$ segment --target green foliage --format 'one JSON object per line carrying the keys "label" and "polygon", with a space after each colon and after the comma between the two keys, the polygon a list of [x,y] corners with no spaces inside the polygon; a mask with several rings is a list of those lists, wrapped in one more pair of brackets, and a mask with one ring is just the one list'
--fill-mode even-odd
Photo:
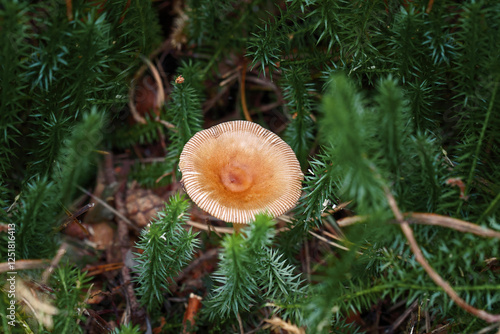
{"label": "green foliage", "polygon": [[[15,276],[16,287],[13,295],[6,289],[0,290],[0,305],[5,306],[0,312],[0,316],[3,332],[4,333],[84,333],[80,323],[85,321],[85,310],[87,306],[85,299],[90,286],[89,279],[84,272],[65,261],[58,266],[51,275],[47,283],[41,284],[31,275],[37,272],[18,272]],[[46,305],[37,305],[33,300],[39,299],[39,303],[51,305],[57,313],[53,314],[47,312]],[[14,315],[7,308],[12,301],[16,301]],[[34,295],[26,301],[21,302],[21,296],[26,293]],[[39,317],[48,320],[45,324],[52,323],[52,326],[44,326]],[[10,275],[2,274],[1,279],[5,281]],[[22,281],[24,292],[20,291]],[[32,287],[38,285],[38,289]]]}
{"label": "green foliage", "polygon": [[[73,1],[72,19],[68,18],[64,2],[54,0],[35,2],[0,0],[0,121],[1,224],[15,224],[16,259],[52,258],[60,240],[58,228],[64,216],[64,208],[74,200],[77,185],[84,185],[93,178],[96,167],[96,150],[112,128],[108,122],[113,118],[112,112],[123,107],[130,79],[134,71],[141,63],[139,54],[149,54],[158,41],[158,29],[154,22],[155,13],[150,2],[134,1],[127,5],[127,1],[105,1],[103,6],[86,1]],[[84,293],[88,287],[85,275],[67,265],[57,268],[48,284],[54,287],[54,302],[60,313],[54,317],[54,333],[82,332],[78,319],[82,319]],[[0,257],[6,260],[6,232],[0,235]],[[28,331],[32,323],[20,315],[16,329],[24,328]],[[6,327],[6,318],[2,317],[2,328],[7,334],[12,328]],[[42,325],[34,324],[40,332],[46,332]],[[32,273],[36,282],[38,273]]]}
{"label": "green foliage", "polygon": [[140,328],[137,324],[137,326],[134,326],[130,323],[126,325],[122,325],[119,329],[117,328],[114,329],[112,333],[113,334],[140,334]]}
{"label": "green foliage", "polygon": [[155,15],[150,2],[132,1],[128,7],[125,1],[107,1],[104,8],[81,0],[73,3],[73,18],[68,20],[65,4],[55,0],[34,3],[2,0],[0,4],[0,92],[0,178],[5,189],[2,193],[2,208],[6,209],[14,203],[14,199],[19,195],[19,202],[12,206],[11,212],[3,217],[5,222],[16,224],[19,242],[18,255],[24,258],[50,257],[56,248],[59,239],[55,228],[65,207],[75,198],[75,185],[83,185],[91,179],[96,168],[95,153],[110,128],[108,123],[112,118],[110,111],[123,106],[132,72],[141,62],[137,55],[150,52],[157,41],[157,25],[151,24]]}
{"label": "green foliage", "polygon": [[65,204],[75,195],[75,185],[89,177],[88,174],[95,163],[96,150],[103,137],[103,130],[105,123],[105,117],[103,112],[98,111],[94,106],[89,113],[84,113],[81,122],[74,127],[70,136],[68,136],[66,144],[61,148],[59,157],[56,161],[57,171],[54,178],[60,185],[61,193],[61,199]]}
{"label": "green foliage", "polygon": [[321,223],[321,213],[331,204],[339,204],[335,197],[336,191],[336,180],[334,172],[333,160],[331,154],[331,150],[326,150],[324,154],[319,154],[309,162],[310,168],[305,176],[303,191],[307,194],[300,199],[296,212],[299,220],[308,223],[312,220],[317,223]]}
{"label": "green foliage", "polygon": [[[486,203],[494,197],[493,193],[487,194],[479,189],[481,181],[476,178],[480,175],[493,184],[499,175],[499,170],[493,162],[498,159],[498,140],[494,140],[499,124],[498,119],[491,116],[500,109],[498,94],[498,82],[500,78],[499,55],[494,51],[500,44],[500,36],[490,31],[500,25],[499,5],[481,1],[476,3],[470,3],[463,6],[464,13],[460,16],[457,26],[459,30],[456,35],[457,42],[456,55],[452,60],[454,68],[453,77],[455,84],[453,93],[454,107],[454,113],[448,117],[457,122],[453,129],[458,132],[461,139],[457,148],[457,175],[463,178],[466,185],[466,195],[470,195],[472,199],[485,198],[481,203]],[[472,202],[458,207],[456,214],[463,210],[463,214],[478,219],[477,212],[481,212]],[[497,186],[493,186],[494,192],[498,190]],[[489,155],[494,155],[489,159]]]}
{"label": "green foliage", "polygon": [[199,98],[203,96],[204,88],[204,74],[202,68],[202,63],[197,61],[193,61],[191,58],[187,61],[182,61],[181,65],[178,69],[178,73],[184,77],[186,83],[188,83],[191,87],[195,89],[196,92],[199,96]]}
{"label": "green foliage", "polygon": [[[146,2],[138,0],[134,0],[125,2],[120,0],[114,0],[110,1],[106,1],[104,5],[109,17],[113,19],[112,23],[115,30],[115,38],[121,43],[118,45],[125,45],[130,48],[126,52],[122,52],[124,57],[130,58],[132,55],[137,56],[137,54],[149,55],[157,45],[161,42],[160,35],[160,27],[158,23],[157,15],[152,2]],[[135,61],[141,61],[136,58]]]}
{"label": "green foliage", "polygon": [[[263,318],[254,311],[258,306],[271,306],[275,313],[316,333],[359,331],[344,320],[350,312],[365,312],[382,299],[394,304],[406,299],[408,305],[415,301],[433,317],[445,317],[457,332],[475,332],[486,325],[455,305],[415,260],[387,202],[386,189],[394,195],[401,212],[430,212],[465,220],[497,230],[500,204],[499,82],[500,78],[500,4],[496,1],[398,1],[294,0],[278,4],[257,0],[241,2],[189,0],[186,10],[190,52],[207,63],[184,61],[178,72],[186,78],[183,84],[172,84],[171,99],[159,118],[175,125],[169,130],[155,120],[116,129],[106,123],[125,104],[130,76],[158,41],[158,28],[151,1],[112,0],[97,4],[74,0],[72,21],[66,17],[66,7],[56,0],[34,3],[0,0],[0,201],[2,222],[16,224],[18,258],[50,257],[58,246],[57,226],[64,207],[75,197],[75,185],[89,181],[95,168],[95,151],[102,140],[119,149],[155,141],[167,133],[167,161],[146,166],[137,165],[131,174],[145,185],[154,186],[159,176],[174,170],[183,146],[202,126],[201,102],[205,94],[203,81],[222,69],[219,61],[250,63],[248,77],[260,74],[279,83],[276,101],[284,97],[287,123],[283,135],[297,155],[306,175],[303,195],[287,232],[275,239],[272,220],[260,215],[244,234],[225,237],[214,288],[204,308],[207,323],[220,320],[212,329],[217,331],[243,313],[249,321]],[[411,224],[417,241],[429,263],[469,304],[492,313],[500,313],[500,287],[489,263],[500,256],[498,241],[435,226]],[[157,310],[173,277],[190,259],[198,241],[182,227],[187,203],[176,195],[160,216],[140,237],[138,292],[143,303]],[[312,229],[335,221],[336,216],[328,216],[328,206],[351,200],[350,209],[365,219],[343,230],[349,251],[339,251],[324,258],[326,265],[315,268],[314,285],[306,288],[290,262]],[[66,266],[55,277],[57,307],[64,311],[56,317],[54,332],[78,331],[76,324],[84,277]],[[0,236],[0,256],[5,258],[5,233]],[[2,292],[0,306],[7,302]],[[0,312],[5,331],[5,313]]]}
{"label": "green foliage", "polygon": [[212,298],[205,304],[210,311],[210,316],[212,320],[218,315],[222,317],[236,316],[240,312],[249,311],[250,305],[254,304],[258,290],[256,279],[249,270],[256,267],[255,261],[251,256],[249,249],[245,247],[244,240],[241,235],[235,235],[230,237],[226,237],[222,244],[224,251],[220,256],[219,268],[214,275],[214,279],[218,286],[214,289]]}
{"label": "green foliage", "polygon": [[274,222],[265,215],[257,215],[254,222],[241,234],[236,234],[226,237],[223,242],[224,249],[220,256],[219,268],[214,275],[214,279],[217,284],[206,304],[209,319],[234,317],[238,314],[250,311],[252,305],[259,304],[269,301],[273,303],[276,312],[281,312],[281,316],[285,319],[291,318],[294,322],[301,322],[301,314],[297,305],[304,302],[306,289],[299,275],[294,273],[295,269],[278,251],[272,248],[272,244],[275,233],[273,228]]}
{"label": "green foliage", "polygon": [[[55,183],[50,181],[46,177],[36,179],[27,184],[25,190],[21,193],[20,200],[13,211],[13,216],[9,222],[16,225],[16,254],[18,258],[28,259],[29,258],[46,258],[51,256],[56,248],[56,232],[57,214],[60,210],[59,193],[60,189]],[[44,224],[37,224],[33,222],[48,222]]]}
{"label": "green foliage", "polygon": [[0,28],[2,32],[0,35],[0,63],[4,65],[0,67],[0,158],[0,174],[5,183],[5,175],[12,170],[13,163],[17,156],[14,149],[19,145],[19,138],[21,134],[19,127],[22,122],[21,112],[23,108],[23,101],[26,97],[26,88],[28,81],[24,74],[26,70],[27,65],[25,60],[29,53],[29,47],[25,41],[28,36],[29,18],[26,14],[28,10],[27,4],[23,2],[2,1],[0,9]]}
{"label": "green foliage", "polygon": [[314,129],[312,120],[310,116],[314,103],[311,93],[315,91],[312,83],[307,83],[310,77],[304,68],[292,66],[293,67],[283,69],[284,74],[282,87],[289,111],[292,116],[292,120],[290,124],[286,129],[285,138],[287,142],[295,152],[300,163],[303,168],[307,165],[307,161],[312,142],[314,138],[312,131]]}
{"label": "green foliage", "polygon": [[[309,330],[316,332],[348,331],[347,324],[337,321],[353,310],[362,312],[383,297],[393,302],[407,297],[408,303],[427,300],[430,314],[445,314],[456,330],[468,332],[481,329],[482,324],[454,305],[447,296],[427,275],[413,257],[401,232],[391,223],[393,215],[388,205],[385,191],[389,188],[402,212],[431,212],[466,220],[498,230],[500,154],[498,134],[500,130],[498,81],[500,77],[499,44],[500,7],[497,2],[488,0],[459,3],[451,1],[373,1],[316,0],[312,1],[289,1],[277,8],[267,8],[258,1],[251,1],[253,13],[261,21],[251,21],[237,14],[246,4],[224,9],[227,16],[241,17],[243,28],[225,33],[211,28],[207,17],[188,14],[195,25],[205,24],[205,36],[224,36],[223,42],[201,37],[204,50],[214,50],[212,59],[231,54],[232,49],[245,54],[260,74],[278,82],[291,117],[284,132],[284,137],[296,153],[306,173],[304,191],[290,224],[291,229],[280,236],[279,246],[291,260],[311,229],[334,221],[334,216],[321,217],[331,205],[352,200],[351,209],[367,220],[354,227],[344,229],[351,252],[340,251],[320,276],[305,307],[299,306]],[[499,313],[498,286],[492,285],[494,273],[486,268],[485,259],[498,257],[498,242],[438,227],[411,225],[417,240],[429,262],[458,292],[460,296],[476,307]],[[249,257],[244,237],[235,236],[224,241],[225,251],[218,278],[219,283],[248,286],[247,294],[238,299],[238,293],[218,287],[218,294],[227,293],[234,306],[224,308],[217,294],[219,313],[226,314],[248,308],[248,303],[259,303],[253,292],[257,283],[241,277]],[[320,154],[309,158],[318,142]],[[231,254],[241,255],[242,260],[236,263]],[[321,100],[321,107],[316,109],[317,99]]]}
{"label": "green foliage", "polygon": [[202,74],[205,74],[215,66],[217,60],[228,55],[231,50],[236,50],[240,53],[240,49],[245,47],[247,39],[254,31],[258,27],[260,20],[269,16],[266,10],[272,8],[274,4],[262,1],[246,2],[236,4],[230,1],[226,0],[205,1],[201,0],[189,0],[186,7],[188,8],[187,13],[189,17],[188,24],[186,29],[192,43],[196,43],[199,49],[212,55]]}
{"label": "green foliage", "polygon": [[172,83],[173,89],[171,96],[171,101],[168,107],[167,113],[171,117],[170,121],[175,126],[175,130],[171,135],[172,142],[170,146],[167,158],[177,162],[184,146],[187,142],[196,132],[201,131],[202,118],[201,109],[201,103],[198,95],[195,89],[189,84],[191,83],[185,81],[184,83]]}
{"label": "green foliage", "polygon": [[[129,177],[145,187],[159,187],[169,184],[172,179],[172,175],[166,175],[176,170],[179,156],[186,142],[197,132],[201,130],[202,120],[201,103],[200,99],[203,95],[203,77],[201,69],[201,63],[190,61],[182,63],[177,72],[185,78],[184,83],[180,84],[172,83],[173,90],[170,96],[171,100],[167,105],[161,108],[159,118],[172,124],[176,127],[170,130],[170,140],[167,144],[168,148],[167,158],[162,162],[155,162],[151,164],[141,163],[136,163]],[[116,134],[112,139],[114,145],[118,147],[128,147],[138,144],[152,143],[160,139],[159,134],[166,134],[164,125],[146,115],[146,124],[137,123],[132,125],[125,125],[117,130]]]}
{"label": "green foliage", "polygon": [[155,188],[165,186],[171,183],[172,179],[172,175],[167,175],[165,174],[174,170],[174,166],[171,160],[167,160],[160,162],[155,162],[148,164],[137,162],[133,167],[129,175],[130,180],[135,180],[142,186],[148,188]]}
{"label": "green foliage", "polygon": [[323,107],[325,116],[322,122],[322,130],[328,143],[331,143],[331,154],[336,164],[335,174],[343,173],[343,177],[340,183],[341,196],[353,200],[358,204],[360,213],[367,213],[385,206],[385,202],[380,176],[374,176],[378,173],[369,157],[369,153],[374,151],[375,121],[371,118],[374,116],[364,109],[361,96],[345,76],[339,76],[332,80],[330,91],[324,96]]}
{"label": "green foliage", "polygon": [[53,162],[59,158],[62,149],[64,145],[64,139],[71,135],[69,124],[71,124],[71,116],[57,115],[52,112],[48,115],[48,120],[44,121],[41,125],[40,131],[35,135],[37,135],[36,139],[41,150],[39,160],[34,161],[30,167],[33,175],[51,175],[54,169],[54,165]]}
{"label": "green foliage", "polygon": [[57,159],[51,163],[53,171],[49,176],[45,174],[35,174],[21,189],[19,196],[19,202],[12,206],[12,215],[5,215],[6,222],[16,225],[17,236],[16,240],[17,244],[16,251],[21,258],[49,258],[57,248],[58,234],[57,226],[61,217],[61,213],[75,193],[75,186],[87,180],[94,163],[94,152],[102,136],[101,131],[104,121],[104,115],[93,108],[91,112],[82,114],[82,121],[74,127],[72,133],[66,136],[65,141],[59,144]]}
{"label": "green foliage", "polygon": [[51,284],[55,287],[55,305],[59,310],[58,314],[54,316],[54,332],[61,333],[83,333],[82,329],[78,324],[78,320],[83,320],[82,312],[85,307],[83,301],[86,291],[89,287],[88,283],[89,279],[83,271],[83,273],[77,268],[73,268],[66,264],[57,268],[51,280]]}
{"label": "green foliage", "polygon": [[[8,284],[0,290],[0,304],[2,308],[0,315],[2,333],[84,333],[78,322],[85,321],[84,313],[86,306],[84,299],[89,288],[89,277],[83,272],[66,262],[59,265],[52,274],[48,282],[43,285],[46,289],[32,289],[27,287],[38,282],[29,274],[19,272],[15,276],[16,288],[10,291]],[[44,313],[46,306],[34,305],[32,300],[21,302],[22,293],[33,294],[34,299],[38,298],[40,303],[49,304],[54,307],[55,315]],[[40,322],[38,317],[44,317],[52,322],[52,327],[47,328]],[[4,281],[13,276],[3,273],[0,278]],[[14,313],[7,309],[13,301],[17,302],[14,305]],[[24,292],[20,291],[23,280]]]}
{"label": "green foliage", "polygon": [[190,23],[189,29],[191,37],[197,42],[201,44],[204,40],[208,40],[212,41],[221,37],[216,34],[225,32],[231,26],[227,19],[227,14],[231,11],[232,7],[229,1],[225,0],[207,2],[200,0],[193,0],[189,2],[190,15],[199,18]]}
{"label": "green foliage", "polygon": [[[443,187],[444,181],[450,173],[432,137],[418,133],[414,136],[411,123],[405,113],[405,103],[394,79],[384,79],[379,84],[374,104],[362,99],[345,76],[337,75],[331,81],[331,88],[323,100],[324,118],[324,129],[335,129],[328,137],[332,156],[343,156],[337,162],[341,167],[336,174],[339,179],[340,197],[346,196],[355,200],[358,214],[371,216],[371,220],[346,235],[353,245],[362,245],[362,253],[353,260],[355,248],[327,268],[324,283],[318,285],[310,304],[306,308],[308,325],[319,333],[326,332],[331,314],[328,310],[335,309],[334,315],[340,317],[350,310],[361,312],[381,298],[389,298],[394,302],[403,295],[409,301],[429,299],[432,312],[455,313],[457,325],[469,323],[470,316],[450,304],[446,295],[427,275],[416,261],[406,245],[407,241],[401,234],[390,232],[379,223],[375,223],[374,217],[387,221],[391,215],[385,199],[384,188],[390,186],[402,211],[423,211],[456,206],[456,192],[452,198]],[[485,259],[498,256],[497,240],[483,240],[476,236],[428,226],[414,226],[418,241],[428,261],[468,302],[477,307],[498,312],[500,300],[497,296],[499,287],[491,284],[491,276],[480,269],[485,267]],[[357,136],[348,135],[350,130],[344,126],[349,122],[355,123]],[[341,152],[348,145],[355,146],[348,152]],[[368,112],[367,105],[373,105],[373,109]],[[422,200],[422,191],[427,193]],[[463,272],[469,273],[465,279]],[[359,241],[353,241],[354,235]]]}
{"label": "green foliage", "polygon": [[[28,179],[36,174],[49,175],[58,156],[64,139],[81,119],[81,114],[93,106],[101,105],[107,108],[111,105],[122,106],[127,90],[127,81],[133,68],[139,64],[138,53],[149,53],[156,38],[154,26],[151,34],[150,17],[154,15],[150,3],[133,2],[125,13],[123,1],[114,1],[115,5],[103,10],[82,1],[74,4],[74,19],[70,21],[66,16],[66,7],[55,1],[29,5],[23,3],[3,1],[0,14],[7,19],[0,20],[3,41],[1,54],[2,66],[1,72],[2,116],[3,138],[6,142],[1,149],[7,149],[0,162],[5,177],[9,164],[21,171],[27,166],[31,168]],[[18,187],[24,178],[21,174],[17,180],[8,180],[10,185]],[[126,26],[131,27],[132,37],[119,31]],[[149,22],[142,30],[137,28],[136,21]],[[21,140],[15,139],[23,135],[29,135]],[[20,124],[21,119],[25,121],[21,129]],[[17,157],[14,164],[11,157]]]}
{"label": "green foliage", "polygon": [[289,259],[293,259],[294,255],[301,246],[303,241],[307,239],[309,230],[316,226],[320,227],[323,223],[321,216],[323,212],[334,205],[338,204],[337,192],[338,186],[338,179],[335,174],[336,169],[333,164],[331,150],[327,150],[322,154],[318,154],[315,158],[311,158],[309,162],[310,167],[305,175],[303,190],[305,194],[300,198],[296,208],[294,210],[294,216],[292,222],[288,224],[289,230],[281,233],[280,240],[280,247]]}
{"label": "green foliage", "polygon": [[271,67],[274,71],[278,68],[277,64],[280,58],[277,53],[279,52],[280,48],[280,41],[276,37],[274,31],[269,24],[265,24],[260,30],[258,34],[254,34],[255,39],[249,47],[249,51],[248,56],[252,56],[253,60],[253,66],[260,63],[262,73],[266,74],[265,67]]}
{"label": "green foliage", "polygon": [[199,242],[196,238],[196,234],[183,228],[184,223],[188,218],[186,211],[189,205],[187,201],[179,195],[174,195],[163,211],[158,214],[158,218],[149,224],[147,228],[142,231],[137,247],[143,253],[137,253],[137,262],[140,264],[135,267],[139,274],[135,281],[139,284],[136,291],[143,305],[147,305],[149,310],[153,310],[159,307],[162,303],[164,299],[164,293],[169,291],[168,286],[172,278],[177,275],[188,262],[192,259],[194,250],[199,247]]}
{"label": "green foliage", "polygon": [[[11,299],[8,292],[10,288],[10,284],[6,284],[4,288],[0,289],[0,318],[1,328],[3,333],[12,333],[12,324],[17,324],[16,321],[18,320],[19,306],[15,303],[13,313],[11,313],[11,309],[7,309],[10,307],[12,308],[10,301]],[[5,283],[11,283],[6,280],[10,278],[6,274],[2,274],[0,277]]]}
{"label": "green foliage", "polygon": [[124,149],[138,144],[142,145],[154,143],[160,139],[159,135],[165,132],[162,124],[158,122],[149,115],[145,115],[144,120],[147,122],[144,124],[140,123],[128,124],[124,124],[117,128],[115,135],[111,138],[113,146]]}

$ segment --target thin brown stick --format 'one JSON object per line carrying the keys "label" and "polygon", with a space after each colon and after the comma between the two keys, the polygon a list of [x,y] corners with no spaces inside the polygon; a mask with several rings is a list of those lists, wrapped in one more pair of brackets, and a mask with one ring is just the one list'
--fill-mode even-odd
{"label": "thin brown stick", "polygon": [[252,119],[248,110],[247,104],[246,102],[245,87],[246,73],[247,67],[246,62],[245,60],[241,70],[241,77],[240,88],[241,102],[244,115],[246,120],[251,122],[253,120]]}
{"label": "thin brown stick", "polygon": [[98,275],[103,273],[120,269],[124,266],[124,262],[118,262],[116,263],[109,263],[104,265],[100,265],[94,266],[88,269],[86,276],[89,277]]}
{"label": "thin brown stick", "polygon": [[105,320],[95,311],[89,308],[84,308],[83,307],[82,312],[83,313],[91,319],[93,319],[93,324],[97,325],[103,333],[109,333],[113,331],[113,330],[106,320]]}
{"label": "thin brown stick", "polygon": [[234,233],[234,229],[233,228],[221,227],[215,227],[213,226],[209,227],[208,225],[191,221],[187,221],[187,223],[186,224],[199,229],[202,230],[208,231],[213,230],[220,233],[230,234]]}
{"label": "thin brown stick", "polygon": [[122,15],[121,15],[119,23],[123,23],[124,17],[125,19],[126,13],[127,11],[130,6],[131,0],[128,0],[122,12]]}
{"label": "thin brown stick", "polygon": [[440,327],[433,330],[430,334],[436,334],[443,333],[447,332],[448,327],[450,327],[450,323],[449,323],[447,324],[446,324]]}
{"label": "thin brown stick", "polygon": [[[134,226],[133,224],[129,225],[125,220],[120,217],[125,217],[125,205],[126,179],[121,179],[114,197],[115,201],[116,209],[120,214],[115,217],[118,225],[117,230],[118,241],[122,258],[122,262],[126,263],[127,254],[130,249],[130,242],[128,226]],[[146,314],[145,310],[141,306],[136,296],[133,288],[130,270],[128,266],[124,265],[121,269],[121,274],[124,286],[125,294],[127,302],[126,310],[123,315],[121,320],[123,324],[130,320],[137,321],[144,318]],[[112,168],[113,164],[113,156],[111,155],[106,156],[106,168]],[[130,168],[130,164],[125,164],[122,171],[125,176]],[[115,178],[114,174],[110,174],[110,181],[113,183],[118,181]],[[131,319],[128,318],[130,315]]]}
{"label": "thin brown stick", "polygon": [[[446,216],[444,216],[432,213],[423,213],[410,212],[402,214],[408,223],[420,224],[438,226],[454,229],[461,232],[470,233],[483,237],[496,238],[500,238],[500,232],[468,222],[458,219]],[[337,222],[340,227],[345,227],[362,221],[366,219],[366,217],[360,216],[345,217]]]}
{"label": "thin brown stick", "polygon": [[[165,100],[165,96],[163,84],[161,77],[157,69],[149,59],[142,55],[140,57],[149,69],[151,72],[155,81],[157,86],[156,107],[158,109],[164,104]],[[158,110],[154,111],[158,114]]]}
{"label": "thin brown stick", "polygon": [[322,231],[324,235],[331,238],[339,241],[342,241],[346,238],[342,238],[338,236],[327,231]]}
{"label": "thin brown stick", "polygon": [[[120,248],[123,262],[127,261],[126,260],[127,253],[130,248],[130,242],[128,234],[128,229],[127,224],[123,220],[118,218],[117,221],[118,225],[117,232],[120,245]],[[135,295],[132,284],[128,284],[125,288],[125,290],[127,297],[127,302],[129,303],[132,317],[134,320],[143,318],[145,315],[145,311],[141,307]],[[129,268],[126,265],[121,268],[123,283],[131,282],[132,280]],[[118,192],[115,195],[115,202],[119,210],[122,211],[124,207],[124,201],[120,196],[124,193]]]}
{"label": "thin brown stick", "polygon": [[240,333],[243,334],[244,334],[244,330],[242,321],[241,317],[239,313],[237,313],[237,318],[240,330]]}
{"label": "thin brown stick", "polygon": [[[500,327],[500,324],[494,324],[489,326],[488,326],[484,328],[477,332],[475,333],[478,334],[486,334],[491,332],[491,330],[496,329],[498,327]],[[497,333],[498,334],[500,333],[500,329]]]}
{"label": "thin brown stick", "polygon": [[[211,235],[212,229],[218,237],[222,239],[222,236],[208,220],[207,222],[208,232],[209,238]],[[234,228],[233,231],[234,233]]]}
{"label": "thin brown stick", "polygon": [[167,121],[163,120],[159,118],[157,118],[156,121],[163,125],[168,129],[169,129],[174,132],[177,132],[176,126],[171,123]]}
{"label": "thin brown stick", "polygon": [[350,216],[352,217],[347,217],[337,221],[337,223],[339,226],[340,227],[344,227],[352,225],[363,221],[367,219],[366,218],[365,216]]}
{"label": "thin brown stick", "polygon": [[135,92],[135,81],[132,81],[131,86],[129,93],[129,108],[131,113],[133,117],[136,122],[141,124],[145,124],[147,123],[145,119],[140,115],[135,106],[134,96]]}
{"label": "thin brown stick", "polygon": [[199,257],[195,259],[187,266],[181,271],[179,275],[174,278],[174,282],[178,283],[184,279],[191,271],[200,266],[203,261],[208,261],[213,259],[217,257],[219,253],[219,249],[215,248],[213,248],[205,252]]}
{"label": "thin brown stick", "polygon": [[325,210],[327,211],[323,213],[322,216],[325,215],[330,214],[330,215],[335,213],[344,209],[350,204],[353,202],[351,201],[346,201],[348,202],[343,202],[337,205],[333,206],[333,208],[331,209]]}
{"label": "thin brown stick", "polygon": [[16,259],[14,271],[12,268],[12,263],[7,262],[1,263],[0,264],[0,273],[7,272],[16,272],[19,270],[38,269],[43,268],[50,264],[50,260],[48,259],[27,259],[25,260],[17,260]]}
{"label": "thin brown stick", "polygon": [[[233,76],[233,74],[237,74],[237,72],[241,69],[241,65],[240,65],[236,67],[231,69],[225,73],[221,75],[221,78],[224,79],[228,78],[229,76]],[[222,84],[219,85],[222,86]]]}
{"label": "thin brown stick", "polygon": [[210,109],[214,107],[217,102],[226,94],[229,89],[229,86],[223,86],[222,89],[219,90],[217,94],[216,94],[211,98],[207,100],[203,103],[202,110],[203,114],[207,113]]}
{"label": "thin brown stick", "polygon": [[433,6],[434,0],[429,0],[426,10],[426,14],[429,14],[431,11]]}
{"label": "thin brown stick", "polygon": [[43,272],[42,277],[42,283],[45,284],[47,283],[50,276],[59,263],[62,258],[66,252],[67,250],[67,244],[63,243],[58,250],[55,256],[52,260],[49,267]]}
{"label": "thin brown stick", "polygon": [[277,101],[264,105],[260,106],[258,110],[253,111],[251,114],[255,114],[259,112],[262,113],[269,111],[276,108],[280,107],[283,104],[279,101]]}
{"label": "thin brown stick", "polygon": [[404,311],[402,315],[398,317],[386,332],[390,334],[390,333],[394,333],[394,332],[403,322],[417,307],[419,302],[415,301],[409,306],[409,308]]}
{"label": "thin brown stick", "polygon": [[404,216],[411,223],[415,222],[420,224],[440,226],[447,227],[462,232],[475,234],[482,237],[499,238],[500,240],[500,232],[495,231],[472,223],[457,219],[449,217],[431,213],[416,213],[413,212],[409,213],[405,213]]}
{"label": "thin brown stick", "polygon": [[173,171],[169,171],[171,172],[167,172],[162,175],[155,180],[155,183],[158,183],[165,177],[173,174]]}
{"label": "thin brown stick", "polygon": [[76,187],[86,194],[93,198],[94,200],[98,202],[104,206],[112,212],[119,218],[129,225],[131,227],[137,231],[140,231],[140,228],[138,227],[127,218],[121,213],[111,206],[105,201],[89,192],[80,186],[77,185]]}
{"label": "thin brown stick", "polygon": [[66,14],[69,22],[73,21],[74,17],[73,16],[73,7],[72,0],[66,0]]}
{"label": "thin brown stick", "polygon": [[[221,87],[225,86],[234,81],[238,78],[239,74],[239,73],[236,72],[224,80],[219,83],[219,87]],[[239,68],[238,69],[239,71]]]}
{"label": "thin brown stick", "polygon": [[309,231],[310,234],[314,236],[318,239],[331,245],[332,246],[348,251],[350,250],[346,247],[332,241],[331,241],[324,237],[311,231]]}
{"label": "thin brown stick", "polygon": [[491,314],[483,310],[480,310],[466,303],[453,289],[448,282],[443,279],[428,263],[419,247],[412,230],[408,223],[404,219],[403,215],[399,209],[395,200],[387,187],[385,191],[388,202],[395,217],[400,224],[402,230],[410,245],[410,247],[415,256],[415,258],[422,266],[433,281],[444,290],[447,295],[460,307],[471,314],[487,322],[491,323],[500,322],[500,315]]}
{"label": "thin brown stick", "polygon": [[[129,100],[129,108],[132,115],[132,116],[136,122],[141,124],[145,124],[148,122],[140,115],[135,106],[135,95],[136,81],[140,79],[148,67],[147,63],[145,61],[145,64],[141,66],[137,72],[135,73],[134,78],[131,82],[131,87],[130,87],[128,96]],[[150,57],[154,57],[153,53]],[[157,99],[159,99],[159,96],[157,96]],[[163,101],[164,99],[164,94],[163,96]],[[156,106],[160,107],[161,105]],[[162,87],[162,91],[163,93],[163,89]]]}

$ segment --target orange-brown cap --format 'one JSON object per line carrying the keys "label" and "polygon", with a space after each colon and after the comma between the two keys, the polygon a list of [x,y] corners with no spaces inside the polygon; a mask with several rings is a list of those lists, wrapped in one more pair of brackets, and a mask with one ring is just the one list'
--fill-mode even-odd
{"label": "orange-brown cap", "polygon": [[217,218],[231,223],[250,223],[257,213],[267,212],[275,218],[294,207],[300,196],[303,176],[299,163],[291,147],[275,134],[255,123],[246,121],[231,121],[222,123],[197,133],[185,145],[180,157],[179,167],[182,173],[182,178],[186,191],[192,200],[202,209]]}

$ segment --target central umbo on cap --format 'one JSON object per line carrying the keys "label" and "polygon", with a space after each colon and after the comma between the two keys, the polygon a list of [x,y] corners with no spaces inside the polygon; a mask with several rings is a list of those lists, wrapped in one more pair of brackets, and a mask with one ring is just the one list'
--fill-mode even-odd
{"label": "central umbo on cap", "polygon": [[255,123],[246,121],[232,121],[222,123],[197,133],[187,142],[180,156],[179,167],[182,174],[182,181],[188,195],[200,208],[218,219],[233,223],[250,223],[258,213],[266,213],[274,217],[281,215],[296,205],[301,193],[302,181],[304,177],[297,159],[292,149],[282,139],[272,132]]}

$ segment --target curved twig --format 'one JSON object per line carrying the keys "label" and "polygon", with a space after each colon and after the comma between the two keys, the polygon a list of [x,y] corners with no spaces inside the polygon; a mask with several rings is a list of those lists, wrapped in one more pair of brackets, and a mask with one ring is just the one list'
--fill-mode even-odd
{"label": "curved twig", "polygon": [[492,314],[474,307],[470,305],[457,294],[447,281],[446,281],[429,265],[417,243],[412,230],[408,223],[404,218],[403,215],[399,209],[395,200],[387,187],[385,191],[388,202],[395,217],[401,225],[401,228],[407,239],[410,245],[410,247],[415,256],[415,258],[422,266],[433,281],[444,290],[447,295],[460,307],[469,313],[487,322],[491,323],[500,322],[500,314]]}

